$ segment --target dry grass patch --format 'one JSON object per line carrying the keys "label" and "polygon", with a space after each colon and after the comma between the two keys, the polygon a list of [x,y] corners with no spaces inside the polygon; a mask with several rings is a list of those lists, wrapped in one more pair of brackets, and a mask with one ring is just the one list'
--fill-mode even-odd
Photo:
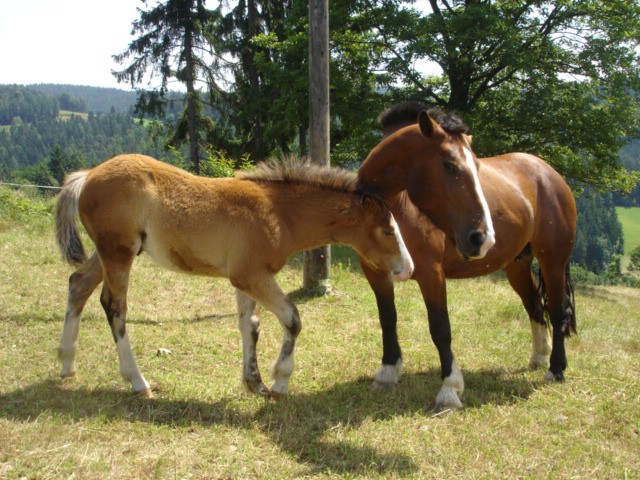
{"label": "dry grass patch", "polygon": [[[415,283],[397,286],[400,334],[406,370],[397,389],[377,392],[369,387],[381,357],[380,335],[374,298],[354,259],[345,249],[334,250],[334,296],[308,299],[297,290],[302,280],[297,258],[279,276],[280,282],[298,305],[303,322],[290,396],[276,403],[251,396],[240,386],[241,344],[236,325],[234,292],[227,281],[184,276],[159,269],[141,256],[133,267],[129,303],[129,332],[141,369],[156,391],[156,400],[148,401],[132,396],[118,374],[116,351],[96,294],[88,303],[81,329],[77,379],[60,381],[55,355],[65,308],[68,267],[58,260],[49,219],[36,224],[9,226],[0,232],[0,423],[0,478],[81,478],[85,479],[200,478],[637,478],[640,471],[640,319],[640,296],[636,290],[617,288],[581,288],[576,291],[579,335],[568,340],[567,383],[544,384],[541,373],[525,370],[530,350],[529,323],[515,294],[501,277],[449,282],[454,348],[466,379],[465,410],[446,416],[433,416],[431,409],[440,384],[437,355],[429,337],[424,306]],[[264,312],[259,349],[261,367],[265,377],[280,348],[281,330],[275,316]],[[159,347],[173,352],[158,357]]]}

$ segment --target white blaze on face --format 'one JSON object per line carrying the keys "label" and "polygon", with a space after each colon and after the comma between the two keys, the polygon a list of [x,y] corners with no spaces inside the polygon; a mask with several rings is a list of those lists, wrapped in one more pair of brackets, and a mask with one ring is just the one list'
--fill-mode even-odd
{"label": "white blaze on face", "polygon": [[464,154],[467,165],[473,176],[475,189],[483,209],[484,219],[486,227],[486,239],[480,250],[479,258],[484,257],[489,249],[495,244],[495,233],[489,208],[481,187],[477,168],[471,151],[467,148],[463,147]]}
{"label": "white blaze on face", "polygon": [[403,240],[400,230],[392,214],[391,216],[391,224],[393,228],[396,240],[399,246],[401,255],[403,268],[402,272],[393,275],[394,280],[399,282],[409,280],[413,274],[414,268],[414,263]]}

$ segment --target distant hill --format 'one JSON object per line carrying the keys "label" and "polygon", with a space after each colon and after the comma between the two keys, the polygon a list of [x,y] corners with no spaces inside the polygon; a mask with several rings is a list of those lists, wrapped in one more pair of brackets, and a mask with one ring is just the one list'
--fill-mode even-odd
{"label": "distant hill", "polygon": [[137,93],[134,91],[128,91],[115,88],[108,88],[59,84],[34,84],[25,86],[29,89],[41,92],[54,97],[66,94],[84,101],[87,107],[87,112],[100,113],[108,113],[112,112],[130,114],[137,99]]}

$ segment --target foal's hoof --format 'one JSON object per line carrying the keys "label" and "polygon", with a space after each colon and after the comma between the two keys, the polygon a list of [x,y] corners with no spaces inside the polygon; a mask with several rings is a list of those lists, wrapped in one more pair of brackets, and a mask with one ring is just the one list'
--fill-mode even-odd
{"label": "foal's hoof", "polygon": [[271,391],[270,394],[270,398],[273,400],[278,401],[282,399],[287,396],[286,392],[284,393],[273,391]]}
{"label": "foal's hoof", "polygon": [[532,354],[529,361],[528,368],[533,371],[533,370],[544,369],[548,369],[550,364],[548,356],[540,354]]}
{"label": "foal's hoof", "polygon": [[248,391],[256,395],[267,398],[271,397],[272,393],[267,386],[260,382],[246,382],[245,380],[244,384]]}
{"label": "foal's hoof", "polygon": [[60,378],[65,379],[70,379],[75,377],[76,376],[76,372],[75,370],[71,371],[67,371],[63,370],[59,373]]}
{"label": "foal's hoof", "polygon": [[151,388],[147,386],[147,388],[137,391],[134,391],[134,394],[138,395],[139,397],[149,399],[153,399],[154,395]]}

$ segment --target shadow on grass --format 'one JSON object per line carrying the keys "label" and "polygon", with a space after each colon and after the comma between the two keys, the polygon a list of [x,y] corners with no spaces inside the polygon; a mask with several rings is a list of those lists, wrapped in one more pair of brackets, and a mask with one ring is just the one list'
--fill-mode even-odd
{"label": "shadow on grass", "polygon": [[[0,417],[13,420],[32,422],[47,414],[56,418],[56,422],[74,423],[87,417],[111,422],[120,420],[178,427],[221,425],[239,429],[260,430],[282,449],[314,473],[322,472],[352,475],[362,475],[374,472],[393,475],[410,475],[418,471],[418,467],[411,457],[393,448],[395,437],[391,434],[384,452],[372,445],[368,438],[349,434],[366,422],[388,421],[396,417],[424,416],[426,421],[441,421],[432,417],[433,401],[441,384],[436,369],[423,373],[406,374],[395,389],[379,391],[372,390],[370,377],[335,385],[325,390],[291,395],[279,401],[266,401],[254,408],[236,397],[223,398],[213,403],[194,400],[165,399],[161,393],[155,400],[145,400],[123,390],[78,388],[75,382],[47,380],[0,396]],[[521,375],[492,371],[465,371],[468,389],[464,398],[467,410],[478,408],[486,404],[500,405],[511,404],[528,398],[537,387]],[[337,441],[332,433],[336,429],[342,430],[340,436],[348,439]]]}

